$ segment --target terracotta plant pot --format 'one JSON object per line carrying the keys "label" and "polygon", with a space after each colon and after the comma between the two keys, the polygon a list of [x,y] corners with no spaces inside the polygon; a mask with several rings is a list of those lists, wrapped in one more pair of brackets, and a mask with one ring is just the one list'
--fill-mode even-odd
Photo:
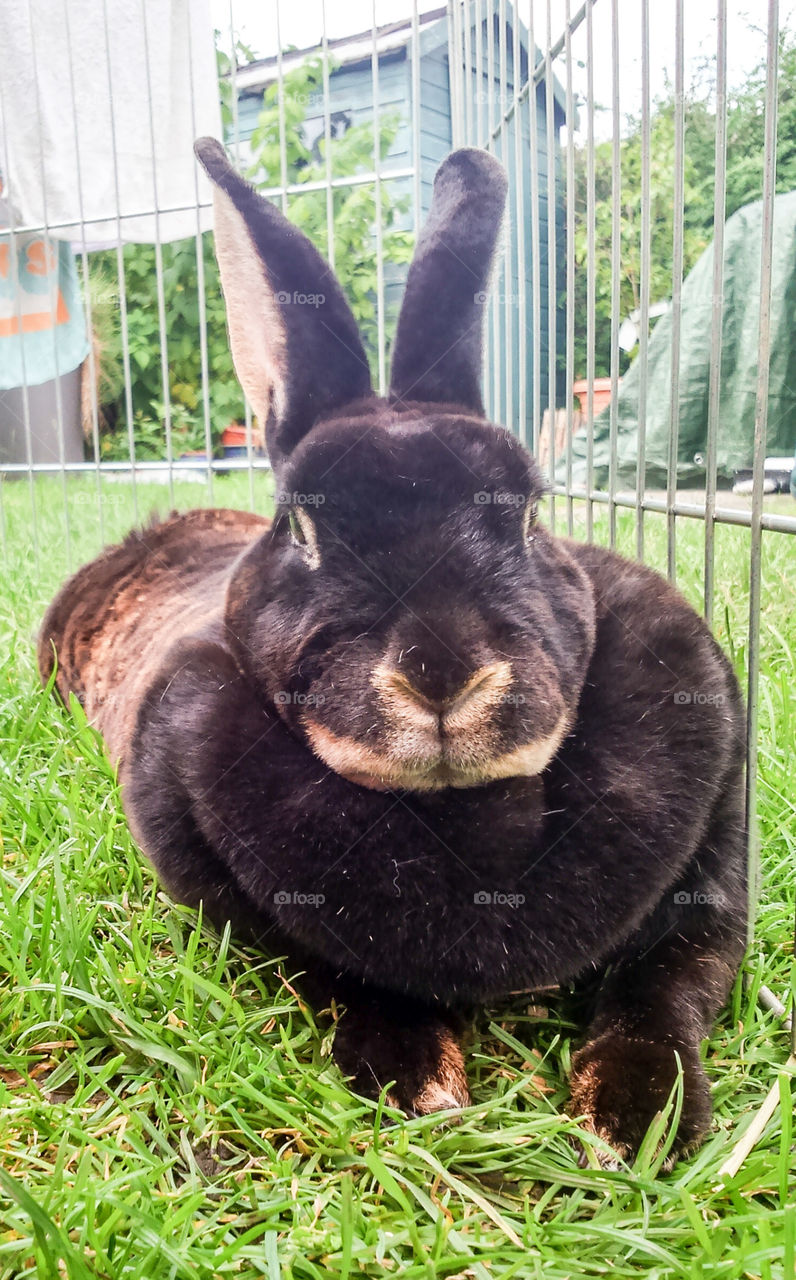
{"label": "terracotta plant pot", "polygon": [[[597,378],[592,382],[593,392],[593,412],[595,419],[611,402],[611,378]],[[588,393],[589,383],[585,378],[574,382],[572,387],[573,395],[578,399],[581,413],[585,419],[588,411]]]}
{"label": "terracotta plant pot", "polygon": [[221,442],[224,457],[238,457],[247,456],[249,435],[245,424],[232,423],[226,427],[222,433]]}

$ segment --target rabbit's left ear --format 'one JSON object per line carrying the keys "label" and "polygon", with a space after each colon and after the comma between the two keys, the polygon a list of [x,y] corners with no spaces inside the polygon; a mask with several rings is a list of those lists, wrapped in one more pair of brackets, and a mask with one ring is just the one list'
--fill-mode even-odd
{"label": "rabbit's left ear", "polygon": [[390,394],[392,399],[459,403],[479,415],[484,415],[480,389],[483,327],[490,270],[503,215],[508,181],[503,166],[486,151],[465,147],[447,156],[436,173],[429,216],[416,245],[400,313],[393,357]]}
{"label": "rabbit's left ear", "polygon": [[289,222],[273,203],[262,197],[231,166],[219,141],[204,137],[195,143],[195,152],[213,184],[215,244],[226,305],[231,348],[237,375],[266,433],[268,453],[276,467],[320,417],[371,393],[370,371],[354,317],[333,272],[305,235]]}

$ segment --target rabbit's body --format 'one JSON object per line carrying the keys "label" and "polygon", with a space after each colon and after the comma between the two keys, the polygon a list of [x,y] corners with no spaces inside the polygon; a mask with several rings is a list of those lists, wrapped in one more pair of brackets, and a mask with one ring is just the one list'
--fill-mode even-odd
{"label": "rabbit's body", "polygon": [[[536,523],[535,505],[543,487],[532,459],[511,435],[484,423],[477,390],[481,325],[474,317],[496,228],[495,164],[477,152],[458,152],[440,172],[438,196],[407,287],[388,400],[369,394],[339,288],[302,239],[286,242],[287,225],[205,147],[204,158],[220,190],[216,231],[237,366],[262,419],[268,416],[278,483],[276,520],[212,511],[176,516],[110,549],[66,584],[45,619],[39,648],[43,676],[58,653],[58,691],[78,695],[117,759],[132,830],[172,893],[306,969],[305,988],[320,1009],[335,999],[347,1007],[335,1035],[335,1056],[365,1092],[394,1080],[393,1100],[418,1112],[467,1102],[466,1078],[455,1033],[457,1009],[519,990],[603,975],[588,1042],[574,1059],[573,1102],[600,1135],[629,1155],[672,1088],[678,1050],[687,1087],[677,1144],[697,1141],[709,1118],[708,1090],[697,1052],[739,964],[744,934],[743,716],[735,676],[706,627],[680,595],[656,574],[604,550],[553,537]],[[270,293],[262,299],[274,363],[259,375],[250,334],[235,324],[241,262],[254,247],[278,279],[280,315]],[[297,390],[286,357],[315,325],[314,351],[335,340]],[[313,283],[329,310],[310,317],[289,303]],[[277,272],[269,258],[272,238],[282,247]]]}
{"label": "rabbit's body", "polygon": [[[142,846],[179,898],[199,903],[222,925],[228,912],[227,887],[216,905],[179,826],[167,827],[177,796],[212,849],[223,848],[229,808],[236,814],[235,841],[224,873],[248,901],[244,923],[263,935],[274,925],[332,964],[377,985],[445,1005],[493,999],[513,990],[566,982],[607,960],[657,909],[663,927],[679,891],[695,892],[693,861],[711,824],[741,825],[731,791],[740,765],[741,722],[733,675],[703,624],[658,575],[600,548],[564,542],[568,554],[585,569],[598,603],[596,640],[576,719],[543,775],[502,779],[486,787],[403,794],[364,787],[339,776],[289,732],[273,700],[262,696],[224,622],[225,603],[239,598],[242,557],[269,528],[268,521],[227,511],[196,511],[138,532],[77,573],[55,600],[44,625],[40,665],[46,674],[53,647],[62,656],[57,679],[60,695],[77,694],[119,765],[128,811]],[[702,852],[699,889],[715,896],[723,876],[730,883],[733,866],[706,866]],[[683,647],[675,672],[655,656],[674,639]],[[699,700],[680,705],[673,699],[679,691],[699,691]],[[610,643],[619,628],[622,646]]]}

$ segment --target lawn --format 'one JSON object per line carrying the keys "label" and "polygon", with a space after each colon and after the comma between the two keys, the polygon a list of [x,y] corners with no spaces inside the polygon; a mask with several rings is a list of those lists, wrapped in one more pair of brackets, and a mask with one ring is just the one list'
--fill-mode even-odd
{"label": "lawn", "polygon": [[[130,487],[107,482],[98,505],[92,481],[69,481],[67,530],[59,481],[36,482],[37,538],[33,540],[28,482],[5,483],[1,491],[5,554],[0,553],[0,840],[2,851],[0,1143],[0,1276],[199,1277],[537,1277],[638,1276],[777,1280],[795,1275],[796,1215],[787,1032],[755,999],[761,981],[784,997],[793,974],[794,846],[796,540],[779,534],[764,535],[759,810],[763,881],[756,936],[745,971],[705,1052],[716,1112],[714,1131],[696,1156],[657,1178],[652,1151],[620,1173],[579,1167],[566,1110],[568,1065],[578,1032],[567,999],[516,998],[488,1011],[474,1030],[468,1058],[474,1105],[453,1121],[438,1116],[384,1123],[380,1108],[351,1094],[329,1057],[329,1039],[294,995],[280,964],[217,936],[161,892],[128,835],[114,777],[91,730],[69,718],[38,687],[33,642],[44,607],[66,573],[131,527],[134,517]],[[747,661],[748,530],[717,529],[716,631],[743,680]],[[734,1180],[721,1182],[717,1170],[780,1074],[781,1105]],[[695,604],[700,603],[704,532],[700,521],[678,522],[678,581]],[[214,487],[218,505],[248,505],[249,485],[245,477],[220,477]],[[647,559],[665,565],[665,521],[647,517]],[[138,514],[168,506],[167,490],[140,485]],[[180,507],[206,501],[202,487],[180,483],[174,493]],[[619,546],[633,547],[634,516],[619,512]],[[268,509],[271,481],[261,475],[254,486],[259,508]],[[606,513],[597,511],[596,536],[607,537]]]}

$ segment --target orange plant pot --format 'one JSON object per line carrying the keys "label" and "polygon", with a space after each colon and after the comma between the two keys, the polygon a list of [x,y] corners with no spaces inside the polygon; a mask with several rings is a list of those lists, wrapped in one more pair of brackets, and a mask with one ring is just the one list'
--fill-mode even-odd
{"label": "orange plant pot", "polygon": [[222,447],[241,447],[246,448],[248,436],[245,424],[232,423],[223,430],[221,438]]}
{"label": "orange plant pot", "polygon": [[[611,378],[597,378],[592,382],[593,394],[593,412],[595,419],[611,402]],[[582,379],[574,382],[572,387],[573,395],[578,399],[581,413],[585,418],[588,411],[588,393],[589,385],[588,380]]]}

